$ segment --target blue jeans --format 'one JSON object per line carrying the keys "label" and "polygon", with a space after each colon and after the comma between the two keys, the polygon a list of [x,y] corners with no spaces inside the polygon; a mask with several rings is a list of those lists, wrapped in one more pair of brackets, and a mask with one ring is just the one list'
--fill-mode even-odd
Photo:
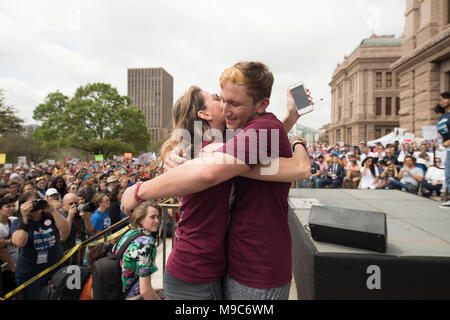
{"label": "blue jeans", "polygon": [[406,183],[402,183],[398,180],[394,178],[389,178],[388,180],[390,186],[396,189],[399,189],[403,191],[407,191],[408,187],[412,187],[416,189],[418,187],[412,184]]}
{"label": "blue jeans", "polygon": [[[299,181],[296,182],[296,188],[319,188],[320,176],[315,176],[310,179],[306,179]],[[312,183],[312,187],[311,185]]]}
{"label": "blue jeans", "polygon": [[334,189],[342,186],[343,180],[339,179],[325,178],[319,182],[319,188],[323,188],[328,185],[330,185],[330,187]]}
{"label": "blue jeans", "polygon": [[430,182],[429,184],[426,180],[423,180],[422,185],[422,189],[425,189],[431,192],[436,191],[436,192],[439,197],[441,192],[442,186],[442,184],[438,184],[433,186]]}
{"label": "blue jeans", "polygon": [[447,151],[446,155],[445,170],[445,174],[447,186],[447,190],[449,194],[450,192],[450,151]]}

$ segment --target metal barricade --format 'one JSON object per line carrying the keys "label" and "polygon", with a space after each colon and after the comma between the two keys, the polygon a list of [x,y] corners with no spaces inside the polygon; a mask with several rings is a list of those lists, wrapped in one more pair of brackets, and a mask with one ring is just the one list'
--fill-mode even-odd
{"label": "metal barricade", "polygon": [[168,216],[168,209],[173,209],[173,211],[171,219],[171,223],[172,247],[173,249],[174,244],[174,240],[176,228],[176,209],[180,208],[179,207],[179,204],[160,204],[161,207],[163,212],[162,213],[162,220],[161,222],[162,226],[162,230],[163,238],[162,236],[163,246],[163,276],[165,272],[166,262],[166,253],[167,225],[167,221],[166,216]]}

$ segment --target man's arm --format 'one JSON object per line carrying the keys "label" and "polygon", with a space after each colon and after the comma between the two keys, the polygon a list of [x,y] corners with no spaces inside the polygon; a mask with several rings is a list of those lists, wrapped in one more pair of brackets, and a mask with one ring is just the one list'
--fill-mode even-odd
{"label": "man's arm", "polygon": [[[307,151],[302,145],[298,144],[295,147],[294,155],[290,158],[278,158],[273,160],[266,166],[258,165],[242,175],[244,177],[256,180],[279,182],[286,182],[297,181],[307,179],[311,176],[311,168]],[[267,175],[261,173],[262,168],[275,165],[276,160],[278,163],[278,169],[276,173]]]}
{"label": "man's arm", "polygon": [[64,217],[57,211],[55,207],[50,204],[46,211],[51,214],[55,222],[56,228],[58,229],[60,236],[61,241],[63,242],[66,240],[70,233],[70,228],[71,226],[65,217]]}
{"label": "man's arm", "polygon": [[447,148],[448,147],[450,147],[450,139],[446,141],[443,143],[443,146]]}
{"label": "man's arm", "polygon": [[[32,201],[29,201],[21,205],[19,218],[12,222],[11,227],[12,238],[13,244],[17,247],[25,247],[28,241],[29,234],[28,233],[28,229],[30,226],[31,221],[30,214],[33,208]],[[21,229],[17,229],[20,227],[21,225]]]}
{"label": "man's arm", "polygon": [[80,212],[80,216],[81,216],[84,222],[85,228],[87,232],[90,236],[94,235],[95,231],[95,229],[91,221],[91,217],[92,213],[82,212]]}
{"label": "man's arm", "polygon": [[[151,180],[145,182],[140,185],[137,196],[143,200],[153,200],[171,197],[176,197],[190,194],[201,191],[232,178],[243,174],[251,168],[240,160],[230,155],[218,152],[213,153],[204,153],[198,158],[189,161]],[[122,198],[122,210],[125,214],[130,215],[132,210],[139,204],[135,198],[135,191],[138,185],[127,188]]]}
{"label": "man's arm", "polygon": [[423,180],[423,176],[416,175],[414,174],[410,171],[408,172],[410,176],[414,178],[416,180],[420,182],[424,181]]}

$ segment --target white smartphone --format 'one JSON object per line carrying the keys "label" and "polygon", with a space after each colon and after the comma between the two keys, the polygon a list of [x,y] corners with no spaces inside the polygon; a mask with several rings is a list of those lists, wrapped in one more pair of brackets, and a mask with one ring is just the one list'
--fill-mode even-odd
{"label": "white smartphone", "polygon": [[293,97],[295,104],[296,104],[299,115],[303,115],[313,111],[314,107],[310,100],[308,98],[303,82],[299,82],[299,83],[292,85],[289,89]]}

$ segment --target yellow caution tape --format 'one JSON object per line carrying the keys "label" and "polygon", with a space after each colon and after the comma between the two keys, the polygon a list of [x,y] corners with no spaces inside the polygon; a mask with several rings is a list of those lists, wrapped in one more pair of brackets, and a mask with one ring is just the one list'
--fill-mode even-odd
{"label": "yellow caution tape", "polygon": [[[120,236],[125,233],[125,232],[129,230],[129,226],[125,226],[120,230],[113,234],[107,237],[107,241],[111,241],[111,240],[116,238]],[[95,241],[88,244],[87,243],[87,247],[92,247],[105,242],[105,239],[102,239]]]}
{"label": "yellow caution tape", "polygon": [[[80,243],[65,253],[62,259],[55,264],[48,268],[43,271],[34,277],[24,283],[12,291],[5,295],[4,299],[7,299],[19,292],[32,283],[43,276],[52,271],[63,263],[67,260],[84,245]],[[130,229],[128,225],[117,232],[111,235],[107,238],[107,242],[120,236],[124,233]],[[104,239],[103,239],[87,244],[88,248],[94,246],[104,242]]]}
{"label": "yellow caution tape", "polygon": [[[73,248],[66,252],[62,259],[55,264],[51,266],[32,278],[27,281],[12,291],[6,294],[4,297],[5,300],[8,299],[25,288],[38,279],[42,277],[52,271],[66,261],[76,252],[83,246],[92,247],[105,242],[105,239],[101,239],[87,244],[81,243],[73,247]],[[117,232],[107,237],[107,242],[120,236],[130,229],[128,225]],[[164,204],[173,199],[169,198],[159,203]]]}
{"label": "yellow caution tape", "polygon": [[48,268],[43,271],[34,277],[24,283],[12,291],[5,295],[4,299],[6,300],[26,287],[35,281],[53,270],[59,266],[71,257],[81,246],[81,244],[78,244],[65,254],[61,260],[55,264]]}

